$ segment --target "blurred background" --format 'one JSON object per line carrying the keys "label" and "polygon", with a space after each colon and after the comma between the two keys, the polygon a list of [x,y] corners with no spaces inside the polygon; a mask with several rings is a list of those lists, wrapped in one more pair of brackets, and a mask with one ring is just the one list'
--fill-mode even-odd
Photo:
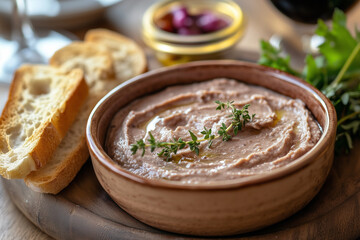
{"label": "blurred background", "polygon": [[[86,31],[92,28],[107,28],[128,36],[144,47],[149,59],[150,69],[162,66],[159,62],[154,59],[154,51],[145,46],[141,36],[141,23],[145,10],[157,1],[153,0],[26,0],[0,0],[0,71],[4,69],[3,65],[16,55],[15,46],[10,44],[12,40],[17,39],[14,35],[12,29],[17,28],[25,37],[29,37],[26,29],[19,27],[19,23],[14,23],[14,2],[17,2],[21,18],[22,4],[27,3],[27,10],[28,20],[32,24],[34,32],[41,38],[43,32],[54,30],[70,40],[82,39]],[[314,31],[315,25],[292,20],[288,16],[284,15],[285,11],[278,5],[288,1],[266,0],[249,1],[245,0],[236,0],[245,15],[245,29],[244,34],[231,53],[227,58],[256,62],[259,56],[260,44],[260,39],[271,40],[276,45],[282,45],[288,54],[292,55],[292,63],[297,67],[301,67],[303,63],[304,51],[299,40],[304,33]],[[349,28],[354,30],[356,25],[360,23],[360,6],[359,1],[348,0],[342,1],[325,1],[318,2],[350,2],[346,8]],[[7,83],[0,83],[0,110],[2,108],[7,96],[8,85],[11,80],[12,74],[6,78]],[[45,63],[56,49],[68,42],[64,41],[53,49],[53,44],[41,48]],[[295,3],[312,1],[289,1]],[[4,41],[7,45],[1,45]]]}
{"label": "blurred background", "polygon": [[[132,38],[140,44],[144,46],[141,36],[141,23],[143,14],[148,7],[158,1],[152,0],[28,0],[27,5],[28,15],[35,29],[35,32],[45,29],[50,29],[65,32],[71,36],[76,38],[81,39],[86,31],[91,28],[104,27],[121,33]],[[236,47],[237,53],[233,57],[244,60],[256,61],[258,56],[260,39],[268,40],[274,36],[280,36],[284,39],[297,50],[289,54],[301,54],[299,44],[299,35],[306,31],[310,31],[315,29],[315,25],[306,24],[294,21],[283,14],[272,4],[281,1],[259,0],[255,1],[239,0],[235,0],[242,9],[245,15],[247,24],[245,32],[242,38],[238,43]],[[0,0],[0,37],[7,39],[11,39],[11,18],[13,14],[12,5],[12,0]],[[354,29],[356,23],[360,23],[360,4],[356,1],[350,1],[355,3],[347,12],[349,29]],[[335,2],[346,2],[350,0],[343,1],[332,1]],[[296,0],[292,2],[304,2]],[[0,49],[2,54],[5,50]]]}

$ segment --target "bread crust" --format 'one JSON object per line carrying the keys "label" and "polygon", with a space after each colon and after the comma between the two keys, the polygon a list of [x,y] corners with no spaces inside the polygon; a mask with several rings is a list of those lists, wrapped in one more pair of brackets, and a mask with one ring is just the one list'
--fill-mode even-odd
{"label": "bread crust", "polygon": [[81,78],[81,81],[77,85],[74,91],[70,93],[68,98],[63,107],[59,109],[59,114],[54,116],[52,120],[54,125],[58,131],[61,135],[61,140],[65,136],[68,130],[74,121],[80,110],[82,106],[85,102],[88,96],[89,90],[82,71],[80,69],[76,69],[69,73],[70,77],[74,79]]}
{"label": "bread crust", "polygon": [[71,70],[70,66],[77,65],[77,67],[81,68],[85,73],[89,72],[87,68],[89,64],[84,62],[83,60],[85,57],[88,62],[90,57],[96,57],[96,62],[91,66],[92,70],[91,74],[95,77],[99,79],[103,79],[114,78],[115,75],[113,66],[114,64],[111,54],[103,45],[90,42],[81,42],[77,41],[70,44],[56,51],[49,61],[50,65],[57,67],[62,67],[66,70]]}
{"label": "bread crust", "polygon": [[[117,74],[115,78],[105,79],[100,78],[95,71],[85,71],[87,80],[89,87],[89,96],[86,104],[80,111],[80,115],[71,128],[70,131],[63,141],[71,141],[77,143],[70,147],[63,147],[66,145],[61,143],[49,163],[56,162],[56,156],[65,155],[59,164],[57,163],[52,166],[47,166],[31,173],[25,178],[25,182],[29,187],[35,191],[56,194],[68,185],[75,177],[78,172],[89,157],[89,152],[86,143],[86,137],[85,132],[86,122],[91,110],[102,97],[114,87],[129,78],[125,79]],[[90,42],[93,44],[99,44],[113,53],[112,61],[115,68],[124,62],[119,62],[114,56],[114,46],[120,46],[124,48],[130,47],[136,60],[136,64],[131,63],[133,73],[131,78],[146,71],[147,65],[145,55],[141,48],[133,41],[119,34],[103,29],[95,29],[88,32],[85,37],[85,46]],[[61,67],[69,62],[65,62],[59,65],[55,54],[49,63]],[[63,55],[72,56],[71,49],[66,47],[59,50]],[[77,131],[77,125],[82,125],[81,136],[75,136],[75,141],[73,138],[75,134],[72,132]],[[87,66],[87,69],[91,69],[94,66]],[[125,61],[130,61],[129,58],[125,58]],[[93,52],[96,58],[96,51]],[[70,53],[65,52],[70,50]],[[71,58],[67,60],[72,61]]]}
{"label": "bread crust", "polygon": [[86,144],[86,139],[84,136],[81,140],[80,144],[77,145],[74,151],[64,158],[63,162],[56,167],[56,173],[49,175],[40,174],[36,171],[32,172],[25,178],[25,182],[29,188],[35,191],[40,192],[55,194],[59,193],[63,189],[74,179],[76,175],[80,170],[83,165],[89,157],[89,153]]}
{"label": "bread crust", "polygon": [[[44,122],[39,122],[37,127],[30,136],[26,137],[20,145],[21,149],[17,150],[17,146],[12,146],[10,133],[17,136],[18,132],[11,133],[11,127],[14,123],[14,116],[20,115],[23,110],[18,105],[19,99],[23,98],[22,94],[26,86],[24,82],[26,77],[31,76],[40,71],[45,71],[54,72],[54,74],[62,74],[59,70],[49,66],[41,65],[24,65],[17,70],[10,88],[8,100],[5,106],[0,122],[1,153],[0,154],[0,174],[4,177],[9,179],[14,178],[24,178],[32,171],[40,168],[46,164],[59,144],[74,120],[81,106],[87,98],[88,90],[82,71],[78,69],[75,69],[69,73],[63,75],[69,78],[69,87],[65,90],[57,109],[50,113],[50,118]],[[18,128],[22,127],[19,120]]]}
{"label": "bread crust", "polygon": [[87,31],[84,38],[86,42],[93,42],[104,43],[108,47],[111,52],[112,50],[111,42],[116,43],[120,43],[127,44],[133,48],[134,53],[136,56],[136,64],[133,65],[134,69],[134,71],[138,74],[146,72],[148,69],[147,61],[145,53],[136,42],[131,39],[119,34],[109,30],[101,28],[97,28],[99,29],[94,29]]}

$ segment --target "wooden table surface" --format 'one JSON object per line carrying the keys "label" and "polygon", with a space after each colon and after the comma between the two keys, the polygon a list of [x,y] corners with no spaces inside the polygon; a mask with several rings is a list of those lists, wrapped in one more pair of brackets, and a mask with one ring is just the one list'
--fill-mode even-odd
{"label": "wooden table surface", "polygon": [[[299,29],[299,25],[295,25],[285,17],[281,15],[265,0],[250,1],[242,0],[237,0],[246,15],[247,21],[247,29],[243,38],[236,47],[235,58],[243,60],[253,61],[257,59],[258,55],[260,39],[269,39],[275,33],[284,36],[289,40],[295,42],[298,37],[296,33]],[[108,10],[105,14],[104,18],[100,19],[96,22],[89,25],[67,30],[75,34],[81,39],[86,31],[91,28],[104,27],[117,31],[134,39],[140,44],[143,45],[140,38],[141,30],[141,18],[144,11],[153,1],[147,0],[139,0],[133,1],[129,0],[125,0],[118,5]],[[0,239],[52,239],[36,227],[22,215],[11,201],[4,190],[0,183]],[[360,26],[360,4],[357,4],[348,14],[348,25],[352,30],[356,24]],[[5,102],[7,94],[8,86],[0,83],[0,112]],[[0,17],[0,35],[5,34],[8,30],[9,22],[5,17]],[[152,61],[149,69],[158,67],[157,62]],[[151,51],[146,49],[147,54],[151,57]],[[300,65],[302,61],[298,60],[296,64]]]}

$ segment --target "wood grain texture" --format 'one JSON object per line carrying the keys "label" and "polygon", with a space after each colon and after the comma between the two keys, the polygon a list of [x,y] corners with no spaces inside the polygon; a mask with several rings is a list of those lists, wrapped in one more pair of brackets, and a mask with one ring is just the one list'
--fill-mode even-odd
{"label": "wood grain texture", "polygon": [[0,185],[0,210],[1,214],[0,221],[0,240],[25,239],[30,239],[47,240],[54,239],[44,233],[27,219],[23,215],[16,207],[12,202],[7,194],[4,189],[2,185]]}
{"label": "wood grain texture", "polygon": [[[22,180],[3,180],[3,185],[12,200],[21,211],[37,226],[51,236],[57,239],[188,239],[194,238],[161,231],[148,226],[138,221],[129,215],[115,204],[101,187],[94,174],[91,163],[88,162],[70,186],[56,196],[34,192],[27,188]],[[302,210],[288,219],[257,232],[230,237],[226,239],[318,239],[321,235],[321,239],[354,239],[360,235],[360,158],[360,142],[357,142],[351,155],[335,158],[334,165],[324,186],[318,195]]]}

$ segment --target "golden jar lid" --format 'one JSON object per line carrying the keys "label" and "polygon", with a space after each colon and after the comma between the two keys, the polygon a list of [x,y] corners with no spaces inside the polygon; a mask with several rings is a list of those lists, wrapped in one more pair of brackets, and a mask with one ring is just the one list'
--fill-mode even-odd
{"label": "golden jar lid", "polygon": [[[210,54],[215,52],[219,52],[227,49],[234,45],[243,35],[245,26],[243,13],[241,9],[236,3],[231,0],[223,0],[219,1],[213,0],[166,0],[152,5],[145,13],[143,19],[143,38],[145,43],[150,47],[157,51],[173,54],[196,55]],[[210,33],[194,35],[183,35],[167,32],[161,29],[155,24],[155,20],[159,18],[165,14],[170,12],[174,7],[179,5],[188,7],[191,12],[200,13],[208,10],[225,16],[231,19],[230,24],[223,29]]]}

